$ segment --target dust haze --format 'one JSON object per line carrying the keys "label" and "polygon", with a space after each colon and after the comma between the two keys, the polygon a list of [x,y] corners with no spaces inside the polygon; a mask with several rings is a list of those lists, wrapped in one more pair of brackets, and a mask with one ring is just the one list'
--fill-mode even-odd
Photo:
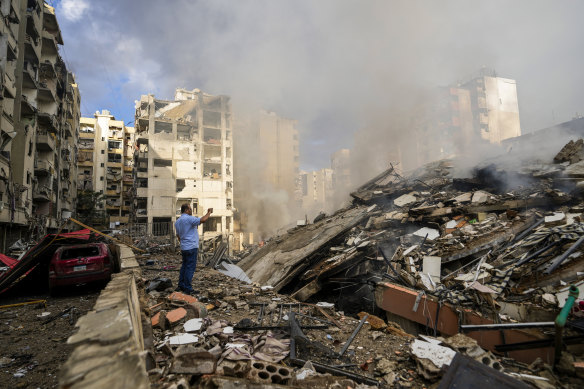
{"label": "dust haze", "polygon": [[[251,114],[262,108],[284,117],[297,119],[300,139],[300,169],[311,170],[330,167],[330,154],[341,148],[353,149],[353,167],[360,184],[386,168],[397,156],[408,159],[408,150],[396,151],[396,146],[408,138],[412,117],[419,114],[418,107],[432,88],[449,85],[466,78],[484,66],[494,68],[500,76],[517,80],[521,126],[524,133],[569,120],[582,110],[584,75],[580,70],[583,64],[584,26],[579,19],[584,10],[584,3],[578,1],[552,2],[515,1],[468,2],[462,1],[194,1],[155,2],[63,0],[56,7],[85,4],[81,15],[66,16],[61,23],[66,47],[65,57],[75,72],[81,89],[84,115],[89,115],[98,109],[108,109],[125,121],[133,120],[133,101],[143,94],[153,93],[160,98],[170,98],[176,87],[199,88],[207,93],[230,95],[235,118]],[[258,205],[252,213],[256,223],[270,230],[298,216],[288,196],[258,181],[253,139],[248,138],[240,157],[245,161],[234,167],[236,176],[254,189],[254,196],[246,199],[246,206]],[[245,126],[240,126],[241,135],[246,139]]]}

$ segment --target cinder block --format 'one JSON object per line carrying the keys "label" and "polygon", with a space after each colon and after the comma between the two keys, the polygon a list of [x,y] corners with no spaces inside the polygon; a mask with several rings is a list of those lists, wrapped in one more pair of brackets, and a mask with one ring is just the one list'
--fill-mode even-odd
{"label": "cinder block", "polygon": [[261,361],[255,361],[251,363],[251,367],[248,376],[249,379],[259,382],[269,384],[269,383],[286,385],[290,380],[292,376],[292,370],[286,366],[268,363]]}

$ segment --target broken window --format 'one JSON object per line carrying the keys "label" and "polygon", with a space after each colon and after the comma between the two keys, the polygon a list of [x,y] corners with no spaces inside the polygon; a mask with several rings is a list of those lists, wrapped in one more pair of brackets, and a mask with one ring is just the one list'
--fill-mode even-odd
{"label": "broken window", "polygon": [[90,247],[74,248],[66,249],[62,251],[61,256],[61,260],[80,258],[91,257],[100,255],[99,247],[95,246],[88,246]]}
{"label": "broken window", "polygon": [[177,179],[176,182],[176,192],[180,192],[181,191],[185,188],[186,184],[185,183],[185,179]]}
{"label": "broken window", "polygon": [[112,140],[108,141],[108,150],[119,149],[123,148],[122,147],[122,142],[120,141],[110,141]]}
{"label": "broken window", "polygon": [[213,144],[221,144],[221,130],[217,129],[209,128],[204,128],[204,142],[205,142]]}
{"label": "broken window", "polygon": [[205,163],[204,166],[203,176],[206,177],[213,179],[220,179],[221,177],[221,164],[211,163]]}
{"label": "broken window", "polygon": [[122,155],[120,154],[112,153],[108,153],[108,162],[111,163],[121,163],[122,161]]}
{"label": "broken window", "polygon": [[148,186],[148,178],[137,178],[137,180],[136,180],[138,188],[147,188]]}
{"label": "broken window", "polygon": [[209,218],[203,225],[203,231],[206,232],[217,232],[218,225],[220,224],[221,218],[222,217],[209,217]]}
{"label": "broken window", "polygon": [[182,124],[177,124],[177,140],[190,140],[191,138],[191,126]]}
{"label": "broken window", "polygon": [[172,159],[154,159],[153,161],[154,167],[171,167],[172,165]]}
{"label": "broken window", "polygon": [[172,133],[172,123],[160,121],[155,121],[155,126],[154,133]]}
{"label": "broken window", "polygon": [[205,110],[203,114],[203,125],[206,126],[212,127],[221,128],[221,113],[219,112],[209,111]]}

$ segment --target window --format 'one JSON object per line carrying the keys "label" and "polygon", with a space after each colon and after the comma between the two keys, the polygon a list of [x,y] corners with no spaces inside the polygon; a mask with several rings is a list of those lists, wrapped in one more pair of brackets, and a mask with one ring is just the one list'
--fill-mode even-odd
{"label": "window", "polygon": [[101,162],[100,167],[104,167],[105,166],[103,162],[102,164]]}
{"label": "window", "polygon": [[31,156],[32,154],[33,147],[33,143],[31,139],[29,142],[29,145],[28,156]]}
{"label": "window", "polygon": [[31,176],[30,172],[27,171],[27,184],[30,184],[31,182]]}
{"label": "window", "polygon": [[105,152],[105,150],[101,150],[101,154],[104,154]]}
{"label": "window", "polygon": [[154,159],[153,163],[154,165],[154,167],[171,167],[172,165],[172,159]]}
{"label": "window", "polygon": [[177,179],[176,182],[176,192],[182,191],[184,189],[185,185],[185,179]]}
{"label": "window", "polygon": [[104,179],[104,178],[102,175],[100,178],[100,181],[103,181]]}
{"label": "window", "polygon": [[62,251],[61,258],[62,260],[78,258],[90,257],[99,256],[100,254],[98,246],[89,246],[91,247],[75,248],[68,249]]}

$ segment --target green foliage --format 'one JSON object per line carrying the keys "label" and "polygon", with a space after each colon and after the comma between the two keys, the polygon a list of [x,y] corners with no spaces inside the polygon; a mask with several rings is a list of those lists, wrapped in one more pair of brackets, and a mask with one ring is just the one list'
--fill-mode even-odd
{"label": "green foliage", "polygon": [[107,216],[105,210],[103,209],[104,199],[104,194],[87,190],[78,192],[77,199],[77,207],[76,212],[78,220],[92,227],[107,227]]}

